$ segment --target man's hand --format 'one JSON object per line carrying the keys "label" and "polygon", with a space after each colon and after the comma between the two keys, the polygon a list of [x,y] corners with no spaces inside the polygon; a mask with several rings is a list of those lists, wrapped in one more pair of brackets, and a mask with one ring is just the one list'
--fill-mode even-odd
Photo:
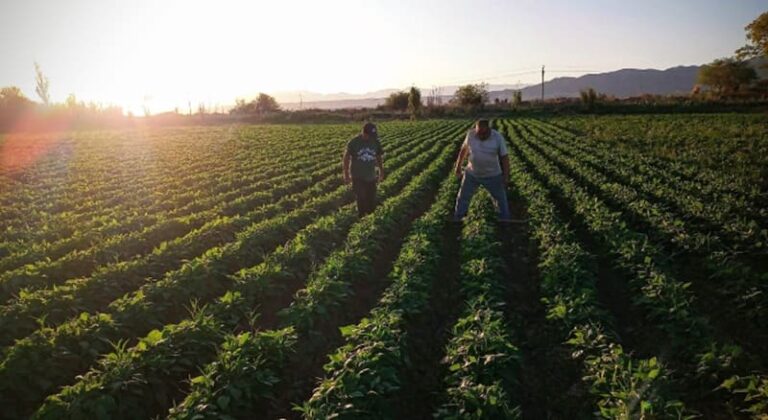
{"label": "man's hand", "polygon": [[344,176],[344,180],[345,184],[351,184],[352,181],[350,175],[347,173],[345,173]]}

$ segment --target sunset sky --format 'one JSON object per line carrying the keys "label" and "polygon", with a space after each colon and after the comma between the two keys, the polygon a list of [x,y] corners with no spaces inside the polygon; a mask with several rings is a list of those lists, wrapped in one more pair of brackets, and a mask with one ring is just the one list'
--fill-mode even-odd
{"label": "sunset sky", "polygon": [[62,102],[70,92],[83,100],[120,105],[137,113],[145,103],[153,112],[186,107],[188,102],[227,105],[261,91],[364,92],[388,88],[423,87],[485,81],[492,83],[537,83],[541,64],[551,70],[546,78],[626,68],[665,68],[678,65],[700,64],[728,55],[745,43],[744,26],[768,8],[766,0],[674,0],[618,1],[614,0],[404,1],[201,1],[25,0],[0,3],[0,86],[16,85],[35,100],[33,62],[37,61],[50,80],[53,100]]}

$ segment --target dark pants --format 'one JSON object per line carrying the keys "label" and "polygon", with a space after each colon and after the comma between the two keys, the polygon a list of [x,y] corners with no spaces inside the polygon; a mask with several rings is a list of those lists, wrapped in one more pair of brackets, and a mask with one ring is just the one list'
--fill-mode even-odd
{"label": "dark pants", "polygon": [[469,208],[470,202],[478,187],[482,186],[488,190],[494,200],[498,210],[500,219],[505,220],[510,218],[509,208],[503,179],[503,175],[488,177],[477,177],[465,171],[457,198],[454,217],[460,219],[466,216]]}
{"label": "dark pants", "polygon": [[352,179],[352,188],[356,198],[358,212],[361,217],[373,212],[376,206],[376,180],[368,181],[360,179]]}

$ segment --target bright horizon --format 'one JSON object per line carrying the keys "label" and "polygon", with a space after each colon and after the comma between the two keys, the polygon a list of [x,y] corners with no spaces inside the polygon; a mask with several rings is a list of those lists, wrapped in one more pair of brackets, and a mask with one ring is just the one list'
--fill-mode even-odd
{"label": "bright horizon", "polygon": [[[0,53],[4,59],[0,72],[0,86],[18,85],[28,97],[36,100],[33,63],[37,61],[49,79],[52,101],[61,102],[72,92],[79,100],[123,106],[124,110],[139,113],[145,104],[152,113],[187,108],[187,103],[228,106],[238,98],[249,98],[261,91],[273,94],[296,91],[361,93],[416,85],[426,92],[433,86],[481,82],[496,84],[539,83],[541,64],[547,65],[547,78],[630,68],[665,68],[681,65],[699,65],[730,54],[745,43],[744,27],[766,9],[765,1],[749,0],[730,1],[704,0],[621,2],[604,0],[556,1],[374,1],[188,2],[176,1],[154,2],[145,0],[129,2],[88,0],[53,2],[34,0],[0,4]],[[278,100],[295,102],[285,97],[278,95]]]}

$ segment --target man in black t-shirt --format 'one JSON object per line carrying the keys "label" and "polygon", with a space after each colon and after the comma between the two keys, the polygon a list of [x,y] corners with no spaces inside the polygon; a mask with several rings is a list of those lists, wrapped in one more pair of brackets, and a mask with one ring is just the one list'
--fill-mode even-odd
{"label": "man in black t-shirt", "polygon": [[[361,217],[372,212],[376,205],[376,183],[384,179],[383,162],[383,151],[379,140],[376,126],[371,123],[365,123],[361,134],[352,139],[347,143],[343,159],[343,171],[345,184],[351,183],[353,191],[356,197],[358,212]],[[378,167],[378,175],[375,171]]]}

